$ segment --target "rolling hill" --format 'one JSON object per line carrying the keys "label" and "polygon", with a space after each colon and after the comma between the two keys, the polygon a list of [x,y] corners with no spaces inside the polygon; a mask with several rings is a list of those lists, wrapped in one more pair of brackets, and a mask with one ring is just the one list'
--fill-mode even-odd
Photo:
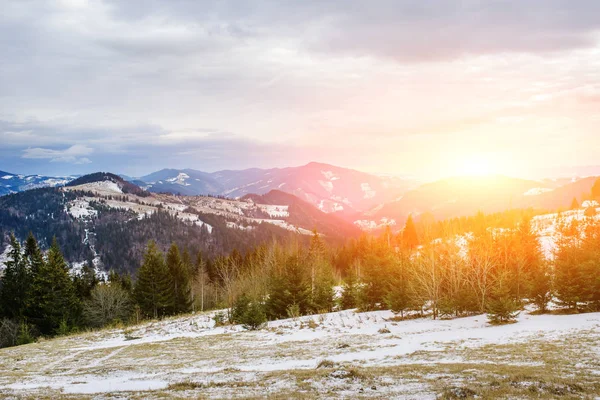
{"label": "rolling hill", "polygon": [[21,241],[31,232],[37,237],[43,247],[48,247],[53,237],[57,238],[68,260],[77,264],[91,263],[99,270],[113,269],[135,273],[147,241],[154,240],[165,250],[173,241],[189,249],[193,255],[200,251],[211,257],[237,249],[242,252],[274,239],[307,241],[315,228],[328,241],[340,241],[360,235],[360,230],[350,223],[325,213],[288,193],[278,192],[236,200],[206,196],[179,196],[168,194],[152,194],[113,174],[103,172],[83,176],[60,188],[42,188],[0,197],[0,255],[6,249],[9,233],[14,232]]}

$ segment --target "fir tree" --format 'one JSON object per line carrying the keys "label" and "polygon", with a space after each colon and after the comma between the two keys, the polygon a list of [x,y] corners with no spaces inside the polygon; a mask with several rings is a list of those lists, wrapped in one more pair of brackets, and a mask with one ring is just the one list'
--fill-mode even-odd
{"label": "fir tree", "polygon": [[271,277],[269,285],[269,295],[266,307],[268,315],[272,318],[284,318],[288,317],[288,311],[290,307],[297,307],[299,314],[306,314],[310,304],[310,282],[307,278],[304,270],[304,266],[297,255],[292,255],[286,261],[284,271]]}
{"label": "fir tree", "polygon": [[173,304],[172,314],[177,314],[187,312],[191,309],[191,298],[190,275],[190,264],[189,255],[187,256],[186,265],[184,263],[180,255],[177,245],[173,242],[167,254],[166,259],[167,268],[172,282]]}
{"label": "fir tree", "polygon": [[419,241],[414,221],[411,214],[409,215],[402,232],[402,244],[409,249],[413,249],[419,245]]}
{"label": "fir tree", "polygon": [[598,178],[595,182],[591,190],[591,198],[594,200],[600,200],[600,178]]}
{"label": "fir tree", "polygon": [[6,264],[4,275],[1,279],[2,284],[0,287],[0,313],[10,319],[23,320],[29,300],[31,281],[31,275],[27,267],[26,260],[23,256],[20,244],[14,235],[10,235],[10,244],[12,248],[9,254],[9,258]]}
{"label": "fir tree", "polygon": [[[73,324],[79,305],[72,279],[69,274],[69,270],[55,237],[48,252],[46,261],[37,266],[38,270],[33,276],[31,290],[31,321],[37,325],[42,334],[51,334],[57,332],[62,323],[63,327]],[[37,254],[32,259],[37,261]]]}
{"label": "fir tree", "polygon": [[340,306],[342,310],[349,309],[358,308],[358,299],[360,290],[360,286],[357,277],[356,273],[352,267],[346,278],[342,287],[342,292],[340,300]]}
{"label": "fir tree", "polygon": [[580,207],[580,205],[576,197],[574,197],[572,201],[570,209],[573,210],[579,209]]}
{"label": "fir tree", "polygon": [[134,297],[141,311],[145,315],[155,318],[166,315],[173,307],[174,302],[173,295],[173,284],[164,260],[163,254],[159,251],[155,242],[151,241],[148,245],[147,249],[144,255],[144,261],[138,271],[137,280],[134,289]]}
{"label": "fir tree", "polygon": [[508,279],[508,273],[502,272],[497,278],[493,289],[491,298],[488,302],[486,307],[487,307],[488,318],[492,324],[501,324],[514,322],[519,313],[519,304],[511,294],[510,288],[507,283]]}

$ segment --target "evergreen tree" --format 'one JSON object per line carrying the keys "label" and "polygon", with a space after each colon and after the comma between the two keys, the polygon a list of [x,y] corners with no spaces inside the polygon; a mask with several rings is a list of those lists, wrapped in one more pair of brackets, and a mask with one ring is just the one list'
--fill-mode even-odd
{"label": "evergreen tree", "polygon": [[5,262],[6,267],[4,272],[4,276],[0,279],[1,283],[0,290],[0,314],[10,319],[23,320],[29,300],[31,281],[31,275],[27,266],[26,261],[21,251],[21,247],[19,242],[14,235],[10,235],[10,244],[12,249],[9,253],[9,259]]}
{"label": "evergreen tree", "polygon": [[360,290],[360,286],[357,278],[356,273],[352,267],[346,278],[342,287],[342,292],[340,300],[340,306],[342,310],[348,309],[352,309],[358,307],[358,299]]}
{"label": "evergreen tree", "polygon": [[396,266],[391,272],[390,281],[390,286],[388,292],[385,297],[385,301],[388,307],[395,313],[400,313],[402,318],[404,316],[404,312],[411,308],[412,302],[409,289],[409,276],[410,262],[407,257],[400,257]]}
{"label": "evergreen tree", "polygon": [[189,253],[186,259],[187,266],[182,259],[177,245],[173,242],[167,254],[166,259],[167,268],[171,277],[173,298],[173,306],[172,313],[176,314],[188,312],[191,308],[190,264]]}
{"label": "evergreen tree", "polygon": [[[69,270],[55,237],[48,252],[46,262],[37,265],[37,254],[32,257],[36,264],[37,272],[33,275],[30,300],[31,322],[35,323],[42,334],[52,334],[58,331],[62,324],[63,329],[73,324],[78,311],[79,303],[72,280],[69,274]],[[38,247],[31,245],[34,249]]]}
{"label": "evergreen tree", "polygon": [[600,200],[600,178],[598,178],[595,182],[591,190],[591,196],[592,200]]}
{"label": "evergreen tree", "polygon": [[326,249],[325,244],[315,229],[311,241],[308,254],[308,265],[310,266],[311,282],[311,296],[310,300],[311,306],[311,310],[316,313],[324,312],[328,312],[332,310],[334,303],[333,299],[334,295],[333,285],[334,287],[333,270],[331,264],[326,257]]}
{"label": "evergreen tree", "polygon": [[270,317],[275,319],[282,318],[287,318],[291,307],[296,308],[300,314],[304,315],[308,311],[310,304],[310,281],[306,275],[305,268],[298,255],[293,255],[288,257],[285,264],[283,273],[275,273],[271,278],[269,284],[269,293],[268,300],[266,305],[267,313]]}
{"label": "evergreen tree", "polygon": [[174,300],[173,291],[173,284],[164,260],[163,254],[159,251],[155,242],[151,241],[148,245],[145,253],[143,263],[139,269],[134,289],[134,297],[142,313],[147,316],[155,318],[166,315],[168,311],[173,309]]}
{"label": "evergreen tree", "polygon": [[30,232],[26,241],[24,255],[30,272],[33,278],[36,276],[44,263],[43,255],[41,250],[38,245],[37,241],[31,232]]}
{"label": "evergreen tree", "polygon": [[492,324],[500,324],[512,322],[515,320],[519,313],[519,304],[512,296],[508,282],[508,272],[502,272],[497,278],[494,286],[492,290],[492,294],[487,304],[487,308],[488,318]]}
{"label": "evergreen tree", "polygon": [[413,249],[419,245],[419,241],[414,221],[411,214],[409,215],[402,232],[402,244],[409,249]]}
{"label": "evergreen tree", "polygon": [[573,210],[579,209],[580,207],[580,205],[576,197],[574,197],[572,201],[570,209]]}

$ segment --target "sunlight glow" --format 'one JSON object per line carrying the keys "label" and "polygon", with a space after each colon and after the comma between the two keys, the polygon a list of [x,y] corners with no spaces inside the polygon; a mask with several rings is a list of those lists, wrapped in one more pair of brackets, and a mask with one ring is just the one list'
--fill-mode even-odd
{"label": "sunlight glow", "polygon": [[477,177],[494,175],[500,173],[497,165],[491,157],[487,157],[483,154],[474,154],[468,156],[461,161],[459,161],[456,170],[456,175],[461,176],[475,176]]}

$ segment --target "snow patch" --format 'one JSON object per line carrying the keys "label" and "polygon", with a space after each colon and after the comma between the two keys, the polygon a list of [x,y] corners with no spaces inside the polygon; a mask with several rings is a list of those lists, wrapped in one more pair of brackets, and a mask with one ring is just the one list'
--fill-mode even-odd
{"label": "snow patch", "polygon": [[541,195],[541,194],[553,191],[555,189],[547,188],[540,187],[538,188],[534,188],[530,189],[523,193],[524,196],[534,196]]}

